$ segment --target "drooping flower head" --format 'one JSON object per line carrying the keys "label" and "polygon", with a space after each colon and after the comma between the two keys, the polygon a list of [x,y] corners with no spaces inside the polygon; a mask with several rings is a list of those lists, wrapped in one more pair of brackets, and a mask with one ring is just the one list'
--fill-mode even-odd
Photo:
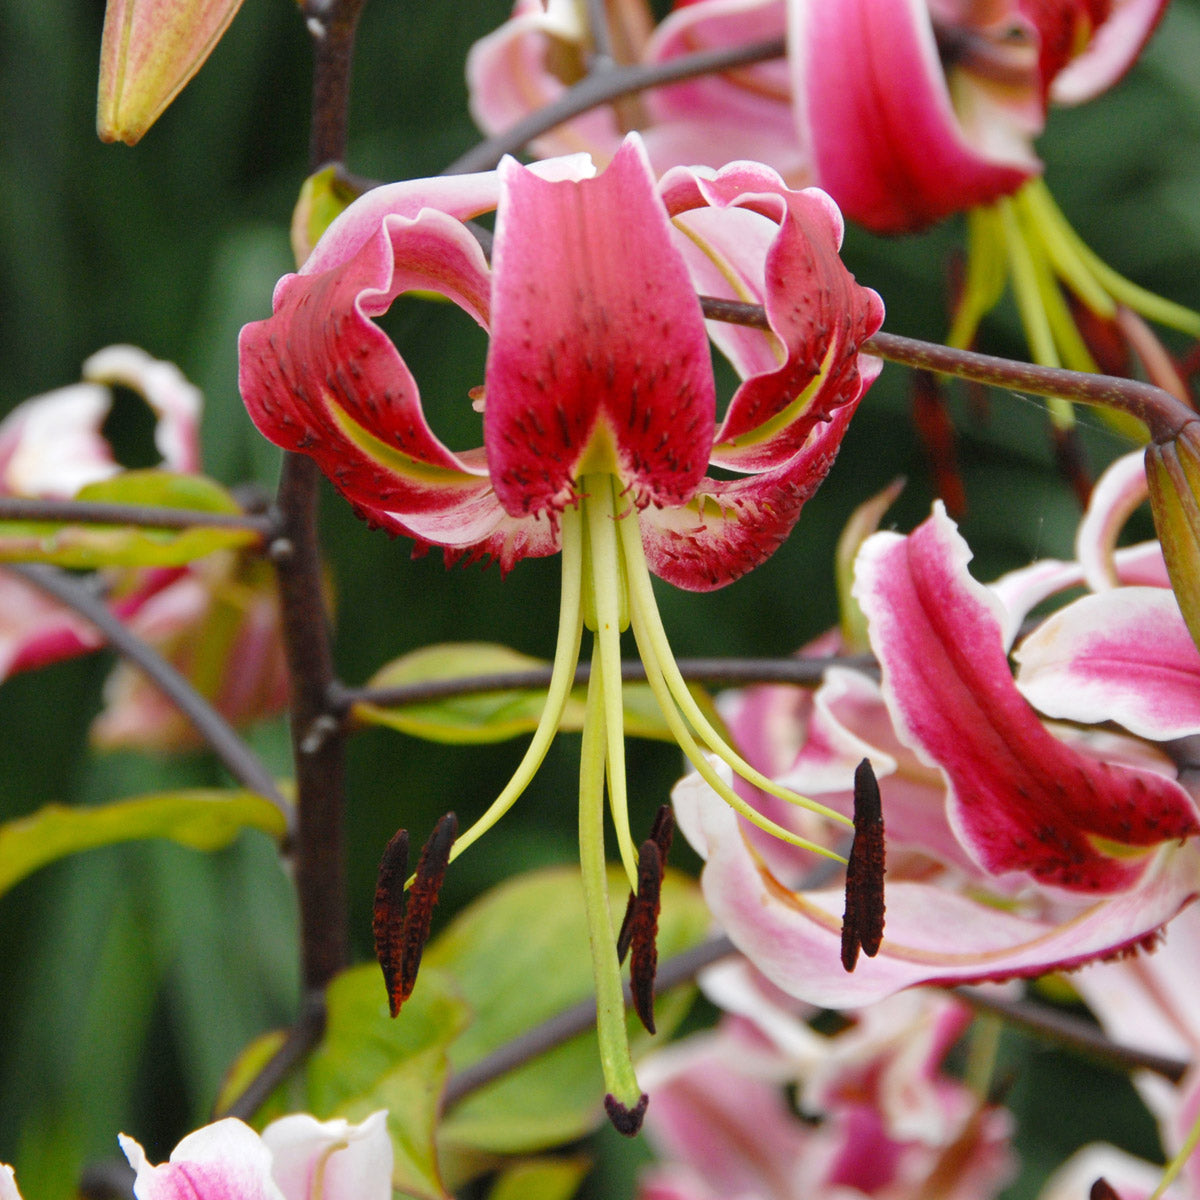
{"label": "drooping flower head", "polygon": [[[681,747],[731,804],[747,809],[707,761],[710,750],[740,772],[749,771],[697,708],[676,668],[654,603],[650,574],[698,592],[725,585],[766,559],[786,536],[831,464],[852,412],[879,364],[858,350],[883,319],[879,298],[854,282],[837,257],[842,225],[836,208],[822,192],[789,190],[771,169],[739,162],[720,170],[676,169],[656,185],[639,138],[631,136],[601,175],[584,156],[549,160],[528,168],[508,159],[493,173],[398,183],[366,194],[332,225],[300,272],[279,282],[273,318],[246,327],[241,338],[241,389],[253,420],[276,444],[311,455],[364,517],[455,558],[491,556],[506,570],[524,557],[563,552],[563,580],[559,638],[546,709],[524,761],[490,809],[454,846],[459,854],[511,806],[545,756],[573,681],[584,624],[595,633],[581,771],[581,844],[600,995],[602,1055],[616,1102],[634,1108],[640,1095],[627,1064],[618,978],[604,898],[602,805],[606,777],[622,862],[635,885],[638,861],[626,813],[620,682],[620,633],[631,625],[651,686]],[[464,309],[491,333],[483,390],[483,447],[455,453],[436,438],[423,416],[416,384],[396,349],[374,321],[403,291],[436,291]],[[698,293],[764,305],[770,328],[707,327]],[[717,418],[710,336],[743,378],[722,419]],[[490,263],[467,220],[493,209],[497,221]]]}

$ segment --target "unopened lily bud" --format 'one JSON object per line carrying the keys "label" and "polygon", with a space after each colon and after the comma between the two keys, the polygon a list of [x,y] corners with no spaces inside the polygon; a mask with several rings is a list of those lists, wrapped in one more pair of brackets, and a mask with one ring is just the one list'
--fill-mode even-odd
{"label": "unopened lily bud", "polygon": [[239,9],[242,0],[108,0],[102,39],[98,97],[97,128],[101,140],[135,145],[202,65]]}
{"label": "unopened lily bud", "polygon": [[1154,522],[1162,547],[1171,583],[1179,606],[1193,640],[1200,647],[1200,419],[1188,423],[1170,440],[1149,445],[1146,450],[1145,465]]}
{"label": "unopened lily bud", "polygon": [[308,177],[302,186],[292,219],[290,230],[291,243],[297,266],[303,266],[317,241],[336,217],[362,194],[362,190],[343,175],[336,166],[330,165]]}

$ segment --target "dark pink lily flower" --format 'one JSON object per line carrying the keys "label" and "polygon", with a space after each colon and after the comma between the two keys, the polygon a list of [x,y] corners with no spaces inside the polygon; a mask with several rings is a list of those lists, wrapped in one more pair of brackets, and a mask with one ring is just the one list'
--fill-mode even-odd
{"label": "dark pink lily flower", "polygon": [[[889,872],[887,930],[879,955],[848,977],[838,968],[839,890],[792,890],[804,865],[764,853],[755,831],[739,831],[734,817],[710,803],[703,785],[691,777],[675,791],[683,829],[707,858],[704,889],[718,919],[741,949],[777,986],[810,1002],[838,1006],[867,1002],[912,984],[1032,976],[1120,953],[1150,938],[1200,891],[1197,806],[1152,744],[1200,731],[1200,714],[1191,698],[1200,683],[1200,663],[1169,589],[1131,582],[1163,577],[1158,545],[1111,552],[1120,521],[1096,512],[1085,523],[1079,547],[1085,563],[1037,563],[987,589],[968,575],[969,550],[941,510],[909,536],[877,533],[866,542],[856,564],[856,590],[883,673],[882,687],[847,670],[833,671],[809,708],[800,749],[778,779],[844,810],[853,765],[866,754],[877,766],[888,827],[897,831],[901,852]],[[1014,681],[1007,654],[1023,615],[1043,598],[1084,581],[1085,573],[1122,583],[1069,604],[1017,647],[1022,670]],[[1107,505],[1127,511],[1133,489],[1124,463],[1096,490]],[[1048,723],[1046,715],[1085,724],[1118,722],[1138,737]]]}
{"label": "dark pink lily flower", "polygon": [[[729,804],[770,827],[720,780],[708,751],[742,775],[780,791],[739,759],[697,707],[675,665],[653,598],[650,574],[695,591],[726,585],[770,556],[828,470],[858,400],[880,365],[858,349],[883,319],[879,298],[855,283],[838,258],[841,217],[823,192],[790,190],[769,168],[741,161],[718,172],[679,168],[656,183],[640,139],[632,134],[599,176],[586,156],[548,160],[527,169],[509,158],[493,173],[399,183],[367,193],[332,225],[299,272],[279,282],[271,319],[247,326],[241,337],[241,390],[255,424],[274,443],[311,455],[366,519],[457,558],[494,557],[505,572],[523,558],[562,552],[563,579],[558,648],[545,712],[516,775],[480,820],[454,843],[457,856],[517,800],[550,746],[571,686],[585,624],[595,634],[581,770],[581,847],[587,903],[596,934],[602,1056],[616,1103],[632,1110],[640,1097],[628,1063],[616,960],[608,930],[602,825],[605,779],[623,864],[634,886],[637,857],[627,815],[620,684],[620,632],[630,624],[657,699],[682,749]],[[482,447],[455,453],[437,438],[424,418],[417,386],[402,358],[375,321],[403,292],[436,291],[465,310],[491,334],[482,390]],[[697,292],[765,304],[772,331],[706,325]],[[744,379],[718,421],[710,336]],[[490,264],[467,220],[494,209],[497,227]]]}

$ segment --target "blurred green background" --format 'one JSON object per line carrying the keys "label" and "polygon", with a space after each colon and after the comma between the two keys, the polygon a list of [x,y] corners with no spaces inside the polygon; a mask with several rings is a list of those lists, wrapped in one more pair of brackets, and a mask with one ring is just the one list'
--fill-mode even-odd
{"label": "blurred green background", "polygon": [[[125,340],[178,363],[205,392],[204,461],[219,480],[274,485],[279,456],[249,426],[236,391],[236,330],[267,314],[274,280],[292,267],[286,229],[305,166],[310,81],[308,39],[294,3],[249,0],[205,68],[138,147],[104,146],[94,136],[95,79],[103,14],[102,0],[0,0],[0,409],[77,379],[82,361],[99,347]],[[106,849],[38,873],[0,901],[0,1161],[16,1161],[27,1198],[68,1195],[81,1160],[112,1157],[118,1128],[139,1136],[156,1159],[206,1116],[223,1070],[250,1036],[290,1020],[298,998],[290,885],[263,838],[207,858],[167,845]],[[1041,145],[1052,190],[1078,230],[1109,264],[1183,304],[1200,304],[1200,3],[1176,1],[1145,57],[1121,87],[1079,111],[1056,111]],[[909,421],[906,373],[889,366],[862,406],[833,473],[784,549],[747,579],[715,595],[660,594],[676,654],[787,654],[833,621],[832,546],[850,510],[899,474],[910,482],[891,519],[908,529],[928,512],[932,486]],[[444,570],[438,555],[411,561],[406,544],[368,533],[330,492],[322,510],[340,615],[336,661],[345,681],[359,684],[390,658],[430,642],[487,638],[547,657],[555,635],[557,561],[525,562],[503,581],[496,570]],[[371,0],[362,22],[351,112],[349,168],[379,180],[432,174],[477,140],[468,116],[462,66],[468,46],[507,15],[506,0]],[[88,805],[168,785],[221,782],[221,772],[204,756],[169,759],[89,753],[85,737],[111,660],[100,654],[0,686],[0,820],[21,816],[52,800]],[[368,957],[373,876],[382,845],[401,823],[422,835],[450,807],[466,820],[481,811],[514,767],[523,746],[435,747],[377,729],[355,736],[350,749],[350,880],[355,954]],[[994,393],[986,421],[954,399],[969,507],[963,523],[983,579],[1042,554],[1069,555],[1078,508],[1052,469],[1040,406]],[[1153,1131],[1118,1082],[1013,1041],[1014,1103],[1029,1120],[1027,1195],[1041,1171],[1078,1141],[1098,1135],[1152,1154]],[[514,813],[450,874],[438,919],[516,870],[573,857],[577,738],[563,737]],[[954,221],[923,237],[885,242],[851,230],[844,255],[860,279],[883,294],[889,331],[938,339],[945,327],[945,281],[963,229]],[[388,323],[420,382],[435,428],[446,432],[482,373],[483,339],[447,308],[408,303]],[[681,770],[675,751],[636,743],[630,748],[635,828],[644,828]],[[132,400],[118,408],[111,428],[133,458],[146,449],[147,424]],[[279,722],[251,735],[278,775],[288,773],[286,731]],[[593,1195],[627,1196],[637,1147],[623,1150]],[[987,349],[1020,354],[1013,315],[1006,307],[986,324]],[[1097,467],[1127,447],[1085,415]]]}

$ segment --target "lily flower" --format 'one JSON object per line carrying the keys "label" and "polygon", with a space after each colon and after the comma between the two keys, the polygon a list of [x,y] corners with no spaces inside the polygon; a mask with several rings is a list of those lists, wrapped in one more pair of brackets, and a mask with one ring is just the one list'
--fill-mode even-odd
{"label": "lily flower", "polygon": [[[717,1005],[735,1001],[716,1029],[674,1044],[648,1059],[644,1073],[654,1101],[647,1118],[647,1135],[660,1160],[642,1174],[638,1200],[712,1200],[732,1196],[769,1200],[826,1199],[851,1195],[889,1200],[913,1200],[930,1195],[982,1199],[996,1195],[1013,1175],[1011,1114],[986,1103],[944,1069],[945,1055],[970,1023],[970,1012],[954,999],[925,989],[845,1014],[850,1024],[831,1036],[818,1033],[795,1010],[767,997],[753,979],[730,986],[729,975],[752,976],[742,961],[716,967],[724,977],[715,991],[707,971],[700,983]],[[786,1101],[784,1086],[794,1089],[795,1103]]]}
{"label": "lily flower", "polygon": [[[911,535],[875,534],[866,541],[856,563],[855,595],[867,619],[870,643],[882,667],[882,685],[848,668],[831,671],[814,699],[799,709],[804,724],[789,736],[800,745],[790,769],[773,768],[778,780],[845,809],[853,765],[867,755],[879,775],[885,818],[901,853],[889,854],[888,931],[878,956],[849,977],[836,969],[839,894],[797,885],[807,864],[764,854],[753,830],[742,831],[693,776],[674,795],[682,829],[708,860],[702,881],[710,906],[732,940],[777,986],[810,1002],[837,1007],[865,1003],[916,983],[977,981],[1031,976],[1122,953],[1151,938],[1200,892],[1197,806],[1155,744],[1200,731],[1195,703],[1175,704],[1200,677],[1200,661],[1168,588],[1123,583],[1119,577],[1166,580],[1157,544],[1112,553],[1119,520],[1098,512],[1085,524],[1079,547],[1091,573],[1110,577],[1107,590],[1070,603],[1016,648],[1022,671],[1014,681],[1007,655],[1025,614],[1044,598],[1085,581],[1084,565],[1041,562],[985,588],[968,575],[969,550],[941,508]],[[1096,490],[1114,508],[1130,501],[1129,463]],[[1089,726],[1118,722],[1137,738]],[[1079,723],[1058,726],[1045,716]]]}
{"label": "lily flower", "polygon": [[[180,567],[113,568],[103,573],[109,607],[137,634],[161,651],[229,719],[240,726],[284,710],[287,697],[287,677],[278,630],[278,606],[271,572],[254,558],[232,551],[218,551]],[[118,477],[123,470],[102,430],[112,405],[112,387],[120,384],[143,398],[155,416],[154,443],[161,457],[160,470],[199,475],[202,396],[173,363],[157,360],[138,347],[114,345],[93,354],[83,365],[83,381],[22,402],[0,422],[0,495],[55,500],[74,499],[82,487]],[[97,650],[104,641],[93,625],[15,574],[0,567],[0,679]],[[120,662],[106,683],[105,708],[92,727],[92,739],[98,745],[162,749],[192,748],[201,744],[190,724],[141,672]]]}
{"label": "lily flower", "polygon": [[[600,1007],[602,1059],[615,1104],[635,1110],[640,1097],[629,1061],[605,890],[602,809],[606,778],[621,860],[636,891],[637,857],[627,815],[620,679],[620,632],[630,626],[655,694],[680,747],[727,801],[750,818],[794,841],[795,835],[754,814],[720,778],[707,756],[714,753],[736,773],[779,790],[734,753],[700,711],[675,665],[653,597],[651,575],[696,592],[726,585],[770,556],[830,467],[853,411],[880,364],[857,350],[883,319],[879,297],[855,283],[838,258],[841,218],[824,193],[794,191],[758,163],[671,171],[657,186],[640,140],[632,134],[601,175],[584,156],[548,160],[527,169],[509,158],[493,173],[397,183],[366,194],[335,221],[299,272],[278,283],[271,319],[247,326],[241,336],[241,389],[254,423],[276,444],[311,455],[364,518],[426,546],[442,546],[449,561],[491,556],[505,572],[523,557],[563,554],[559,634],[545,711],[517,773],[484,815],[454,843],[457,856],[516,801],[549,749],[571,688],[585,625],[594,635],[581,766],[580,844]],[[438,440],[425,422],[414,380],[393,345],[374,322],[400,293],[417,289],[439,293],[463,308],[491,334],[482,392],[483,448],[455,454]],[[772,331],[706,326],[697,292],[765,303]],[[718,423],[709,336],[744,379]],[[497,220],[490,264],[467,220],[493,209]],[[710,463],[734,477],[709,476]]]}
{"label": "lily flower", "polygon": [[[356,1125],[342,1118],[319,1121],[307,1114],[291,1114],[269,1124],[261,1135],[236,1118],[225,1118],[189,1134],[174,1148],[167,1163],[152,1165],[137,1140],[122,1134],[119,1143],[136,1175],[133,1185],[135,1200],[314,1200],[391,1200],[392,1191],[393,1149],[387,1126],[387,1112],[380,1110]],[[11,1168],[0,1163],[0,1200],[21,1200]]]}

